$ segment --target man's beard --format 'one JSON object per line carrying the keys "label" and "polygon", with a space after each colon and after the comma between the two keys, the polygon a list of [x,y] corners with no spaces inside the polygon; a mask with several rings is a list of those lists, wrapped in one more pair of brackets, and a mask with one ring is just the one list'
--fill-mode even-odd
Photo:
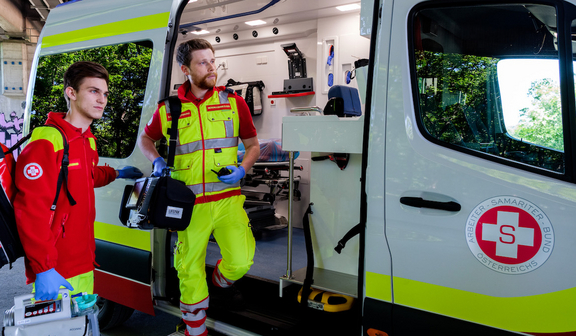
{"label": "man's beard", "polygon": [[[200,79],[197,77],[193,75],[192,76],[191,75],[193,84],[198,87],[198,88],[207,90],[211,89],[215,86],[217,79],[217,73],[211,73],[213,74],[208,74],[203,77]],[[212,75],[215,76],[213,80],[208,80],[207,78]]]}

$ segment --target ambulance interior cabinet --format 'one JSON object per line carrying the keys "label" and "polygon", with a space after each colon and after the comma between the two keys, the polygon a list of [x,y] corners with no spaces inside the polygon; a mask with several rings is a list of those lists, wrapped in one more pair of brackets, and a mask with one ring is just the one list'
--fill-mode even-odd
{"label": "ambulance interior cabinet", "polygon": [[[310,197],[313,213],[310,217],[311,232],[314,255],[314,288],[357,297],[357,285],[359,249],[359,241],[357,237],[351,239],[339,255],[334,249],[339,241],[352,227],[359,223],[360,201],[361,158],[362,144],[363,117],[339,118],[333,115],[327,116],[288,116],[283,118],[282,133],[282,147],[284,151],[310,151],[312,158],[325,156],[335,153],[347,153],[351,156],[345,169],[341,170],[336,163],[330,160],[311,161],[310,176]],[[293,272],[291,277],[284,277],[281,281],[303,283],[305,276],[305,268]]]}

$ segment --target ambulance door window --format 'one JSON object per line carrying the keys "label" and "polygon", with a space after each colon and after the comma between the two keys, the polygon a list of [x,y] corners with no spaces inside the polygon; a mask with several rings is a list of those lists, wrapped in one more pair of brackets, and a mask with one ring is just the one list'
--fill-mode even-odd
{"label": "ambulance door window", "polygon": [[98,153],[100,157],[123,158],[129,157],[135,148],[152,52],[152,43],[148,41],[143,41],[82,50],[68,53],[43,56],[39,60],[38,64],[31,111],[31,129],[36,126],[44,124],[48,113],[52,111],[64,112],[68,110],[63,94],[63,75],[68,66],[77,61],[93,61],[101,64],[107,69],[110,78],[108,102],[101,119],[92,122],[91,131],[96,137]]}
{"label": "ambulance door window", "polygon": [[414,86],[415,98],[420,130],[428,140],[444,146],[509,165],[553,176],[562,176],[565,172],[564,142],[559,83],[559,54],[557,49],[556,8],[547,5],[503,4],[497,5],[428,7],[417,11],[413,17],[413,63],[416,73]]}

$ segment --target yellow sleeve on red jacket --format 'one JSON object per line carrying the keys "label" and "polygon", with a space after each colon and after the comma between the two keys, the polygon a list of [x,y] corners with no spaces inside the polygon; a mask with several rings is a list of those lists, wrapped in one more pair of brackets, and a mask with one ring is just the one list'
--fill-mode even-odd
{"label": "yellow sleeve on red jacket", "polygon": [[59,172],[62,150],[61,146],[62,142],[62,137],[58,130],[46,127],[42,127],[34,130],[30,143],[21,152],[16,163],[15,172],[15,184],[18,191],[13,202],[18,230],[27,258],[34,273],[39,273],[55,267],[58,259],[58,255],[55,245],[60,229],[52,217],[54,213],[50,209],[56,193],[56,183]]}

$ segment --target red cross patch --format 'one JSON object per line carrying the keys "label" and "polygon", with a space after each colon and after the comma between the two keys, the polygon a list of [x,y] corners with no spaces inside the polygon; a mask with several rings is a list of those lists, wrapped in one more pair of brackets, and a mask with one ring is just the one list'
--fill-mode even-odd
{"label": "red cross patch", "polygon": [[37,179],[41,177],[43,173],[42,167],[39,164],[35,163],[28,163],[24,168],[24,174],[27,179],[33,180]]}

